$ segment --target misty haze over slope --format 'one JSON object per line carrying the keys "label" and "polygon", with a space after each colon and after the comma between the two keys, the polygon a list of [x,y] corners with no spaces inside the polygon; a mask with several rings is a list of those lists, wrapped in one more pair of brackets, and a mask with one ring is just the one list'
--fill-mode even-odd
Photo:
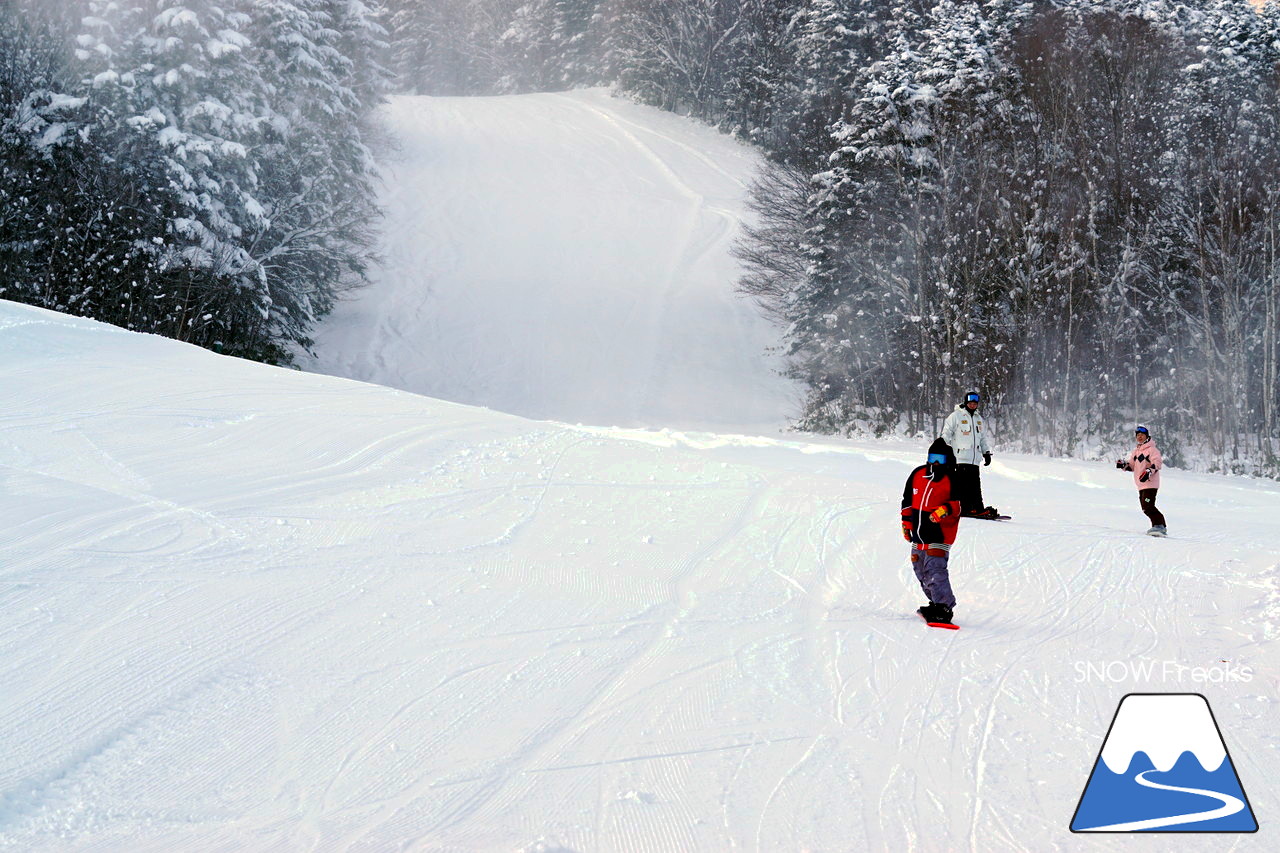
{"label": "misty haze over slope", "polygon": [[395,97],[382,113],[398,149],[384,166],[386,221],[382,266],[372,272],[373,284],[336,309],[317,329],[314,357],[300,360],[305,368],[530,417],[599,424],[777,430],[799,406],[792,384],[775,374],[780,363],[766,353],[778,333],[733,287],[741,271],[729,252],[742,224],[747,189],[760,160],[750,148],[693,121],[610,97],[601,89],[569,93],[486,98]]}

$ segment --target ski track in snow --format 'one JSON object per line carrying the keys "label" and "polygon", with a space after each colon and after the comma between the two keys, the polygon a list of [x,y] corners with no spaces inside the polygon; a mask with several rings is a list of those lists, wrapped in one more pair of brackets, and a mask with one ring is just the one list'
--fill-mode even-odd
{"label": "ski track in snow", "polygon": [[[1179,850],[1274,849],[1274,776],[1280,623],[1279,485],[1170,471],[1160,499],[1176,538],[1149,540],[1129,480],[1099,465],[1005,454],[982,474],[987,496],[1016,515],[1010,524],[964,521],[951,563],[960,632],[930,631],[913,612],[921,600],[895,520],[903,482],[924,444],[695,431],[707,409],[680,423],[657,420],[697,396],[665,349],[687,333],[688,294],[718,305],[705,282],[729,275],[718,260],[738,226],[748,158],[739,145],[715,149],[689,122],[590,93],[391,105],[404,146],[392,177],[389,275],[329,331],[334,371],[416,390],[478,390],[487,405],[561,405],[559,419],[683,426],[683,431],[589,427],[534,421],[341,379],[268,368],[0,301],[0,372],[10,403],[0,415],[0,767],[0,850],[543,850],[1104,850],[1109,840],[1069,834],[1068,824],[1119,698],[1130,691],[1203,691],[1211,700],[1262,828],[1248,837],[1178,837]],[[510,254],[476,260],[477,223],[527,214],[527,203],[480,195],[508,178],[488,157],[551,116],[558,129],[527,147],[535,161],[577,138],[595,196],[630,214],[662,212],[671,230],[644,234],[635,253],[587,259],[601,267],[657,259],[641,279],[576,281],[594,287],[622,331],[558,330],[572,341],[615,342],[640,356],[606,378],[566,373],[565,350],[519,359],[551,322],[515,289],[485,295],[470,286],[508,282]],[[1225,659],[1255,671],[1251,683],[1080,680],[1076,663],[1151,660],[1212,667]],[[743,374],[710,406],[736,425],[767,423],[786,393]],[[504,322],[525,313],[534,329],[447,326],[434,297]],[[759,342],[752,320],[738,314],[718,329],[731,360]],[[547,213],[585,224],[600,210],[558,202]],[[1164,851],[1160,837],[1138,837],[1125,846]],[[432,244],[413,229],[430,226],[449,238]],[[449,290],[449,272],[466,272],[467,288]],[[543,231],[511,251],[545,248]],[[511,350],[480,347],[499,330]]]}

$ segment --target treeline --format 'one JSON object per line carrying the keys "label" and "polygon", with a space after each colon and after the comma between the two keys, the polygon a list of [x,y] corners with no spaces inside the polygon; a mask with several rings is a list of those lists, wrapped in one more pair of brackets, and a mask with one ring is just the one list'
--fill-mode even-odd
{"label": "treeline", "polygon": [[[1280,6],[1237,0],[1059,0],[1055,2],[882,0],[441,0],[415,19],[407,0],[394,28],[398,46],[429,44],[438,64],[416,64],[415,90],[440,94],[473,94],[610,83],[648,103],[701,118],[759,144],[771,162],[753,196],[759,223],[739,245],[748,272],[740,287],[778,320],[793,376],[810,390],[797,426],[820,432],[934,432],[945,409],[970,387],[983,390],[1002,447],[1059,454],[1107,456],[1139,420],[1157,430],[1174,465],[1280,475]],[[408,38],[411,21],[429,36]]]}
{"label": "treeline", "polygon": [[437,0],[426,4],[411,0],[388,0],[388,22],[398,83],[407,92],[431,95],[484,95],[565,89],[585,85],[616,84],[638,100],[745,133],[765,125],[775,102],[780,100],[779,82],[787,75],[794,41],[790,30],[799,4],[766,0]]}
{"label": "treeline", "polygon": [[[1065,455],[1105,455],[1141,421],[1160,433],[1169,461],[1186,467],[1280,475],[1280,286],[1280,17],[1274,4],[1260,13],[1248,2],[940,2],[921,12],[904,3],[887,22],[876,18],[869,4],[816,1],[802,15],[797,47],[809,70],[773,123],[800,133],[769,137],[776,164],[754,197],[762,222],[741,247],[749,272],[742,286],[783,323],[792,374],[810,389],[800,426],[830,432],[934,431],[940,405],[972,387],[985,391],[1002,446]],[[830,67],[831,50],[834,44],[854,61]],[[833,105],[822,100],[833,88],[848,96]]]}
{"label": "treeline", "polygon": [[376,211],[366,117],[386,91],[388,75],[382,65],[386,36],[374,9],[359,0],[0,0],[0,296],[193,343],[221,352],[283,364],[342,290],[361,281],[371,257]]}
{"label": "treeline", "polygon": [[603,81],[600,67],[602,46],[598,40],[601,30],[597,16],[598,0],[386,0],[386,17],[392,40],[392,64],[396,71],[398,89],[413,94],[438,95],[482,95],[560,89]]}

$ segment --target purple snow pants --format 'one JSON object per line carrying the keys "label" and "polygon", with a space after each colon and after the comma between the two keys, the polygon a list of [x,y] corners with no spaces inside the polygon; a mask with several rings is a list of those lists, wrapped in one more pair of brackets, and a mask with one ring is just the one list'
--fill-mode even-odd
{"label": "purple snow pants", "polygon": [[915,574],[930,602],[943,605],[948,608],[954,608],[956,601],[949,582],[948,563],[948,556],[945,552],[941,555],[929,554],[925,547],[913,546],[911,553],[911,562]]}

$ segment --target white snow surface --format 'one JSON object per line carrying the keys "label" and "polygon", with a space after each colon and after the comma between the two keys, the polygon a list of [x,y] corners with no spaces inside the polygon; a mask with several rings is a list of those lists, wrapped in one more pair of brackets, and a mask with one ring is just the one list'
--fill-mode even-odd
{"label": "white snow surface", "polygon": [[[1167,470],[1161,497],[1172,538],[1149,539],[1129,478],[1103,465],[1000,453],[983,474],[986,493],[1014,522],[964,521],[951,559],[961,631],[928,629],[912,611],[923,599],[909,571],[896,517],[903,483],[925,444],[574,427],[528,420],[367,384],[257,365],[83,320],[0,301],[0,420],[0,849],[20,851],[487,851],[1112,850],[1114,841],[1066,829],[1118,702],[1126,692],[1203,692],[1210,700],[1262,828],[1255,836],[1179,836],[1178,850],[1276,850],[1280,810],[1276,781],[1280,618],[1280,485]],[[1085,678],[1081,663],[1174,661],[1189,674],[1162,680]],[[1193,682],[1189,667],[1219,673],[1229,666],[1251,678]],[[1128,838],[1126,850],[1168,850],[1167,836]]]}
{"label": "white snow surface", "polygon": [[692,120],[611,97],[603,89],[485,98],[395,97],[381,114],[387,133],[399,150],[384,165],[385,235],[372,285],[357,292],[318,327],[313,355],[301,358],[304,368],[535,418],[626,426],[775,429],[796,413],[798,393],[776,373],[777,333],[753,305],[733,292],[742,271],[728,250],[745,222],[747,190],[761,161],[753,149]]}
{"label": "white snow surface", "polygon": [[1226,756],[1225,746],[1220,738],[1209,707],[1203,696],[1192,694],[1170,695],[1149,694],[1129,696],[1122,702],[1101,753],[1102,760],[1114,774],[1127,771],[1134,755],[1140,751],[1145,752],[1158,772],[1165,772],[1173,768],[1183,752],[1191,751],[1204,769],[1213,772],[1219,768]]}

